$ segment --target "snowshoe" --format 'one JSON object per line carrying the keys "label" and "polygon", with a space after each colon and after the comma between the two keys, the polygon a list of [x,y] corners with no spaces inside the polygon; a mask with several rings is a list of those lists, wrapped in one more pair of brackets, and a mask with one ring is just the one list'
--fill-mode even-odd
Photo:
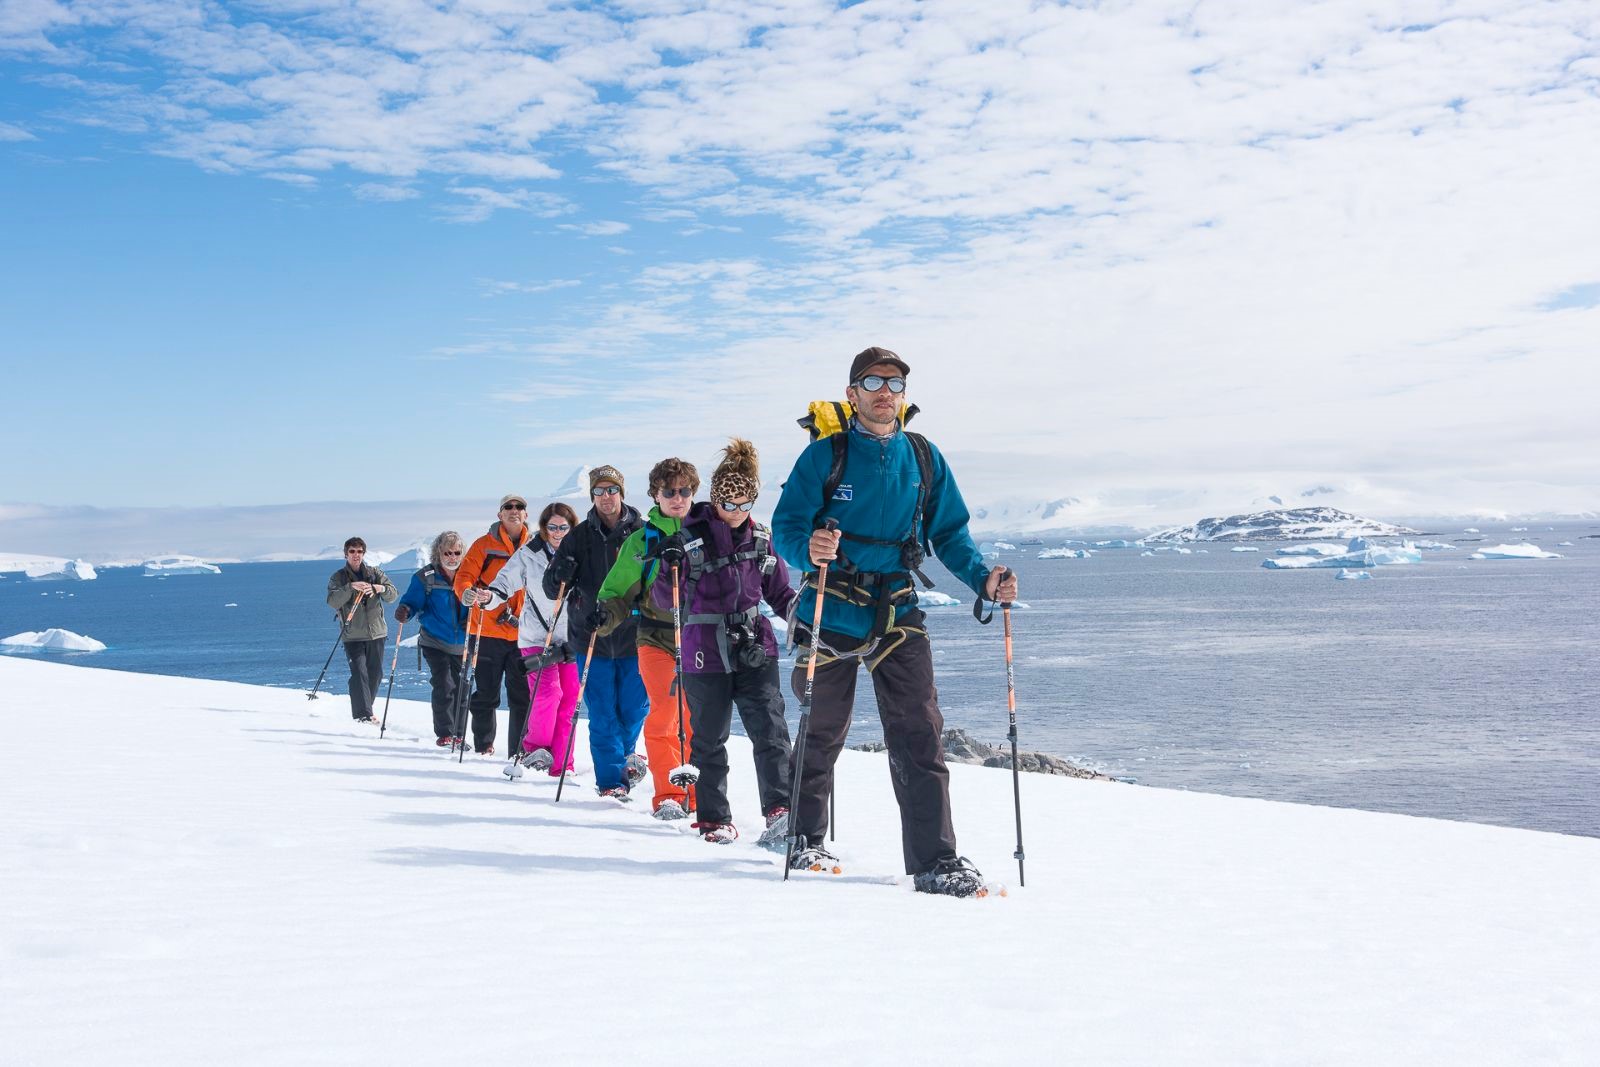
{"label": "snowshoe", "polygon": [[649,768],[647,757],[637,752],[629,755],[625,761],[624,769],[629,788],[639,784],[647,776]]}
{"label": "snowshoe", "polygon": [[990,890],[977,870],[965,857],[953,857],[939,861],[934,868],[914,875],[914,889],[919,892],[960,897],[983,897],[988,895]]}
{"label": "snowshoe", "polygon": [[818,845],[810,845],[796,850],[790,862],[790,871],[808,871],[841,874],[842,870],[837,857]]}
{"label": "snowshoe", "polygon": [[612,799],[624,803],[628,802],[630,798],[628,788],[624,786],[615,786],[609,788],[601,789],[597,789],[597,793],[600,797]]}
{"label": "snowshoe", "polygon": [[698,822],[693,824],[693,828],[699,831],[703,840],[709,843],[718,844],[729,844],[738,838],[738,831],[732,823]]}
{"label": "snowshoe", "polygon": [[678,801],[669,799],[661,803],[652,814],[654,818],[664,821],[675,821],[684,819],[688,817],[688,813]]}
{"label": "snowshoe", "polygon": [[786,851],[790,824],[788,807],[779,806],[773,809],[766,815],[766,828],[756,842],[759,847],[774,851]]}
{"label": "snowshoe", "polygon": [[455,743],[455,738],[448,736],[444,736],[436,738],[436,747],[445,748],[452,748]]}
{"label": "snowshoe", "polygon": [[524,766],[532,768],[536,772],[543,773],[548,772],[554,762],[553,755],[548,748],[538,748],[529,753],[524,754],[522,762]]}

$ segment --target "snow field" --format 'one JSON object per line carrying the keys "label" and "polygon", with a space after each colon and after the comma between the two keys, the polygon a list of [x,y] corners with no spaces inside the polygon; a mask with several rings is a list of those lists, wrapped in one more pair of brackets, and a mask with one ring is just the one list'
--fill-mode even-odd
{"label": "snow field", "polygon": [[[779,859],[751,845],[760,828],[748,744],[732,739],[730,792],[742,840],[720,848],[648,817],[646,797],[626,807],[594,797],[589,774],[556,805],[554,779],[504,780],[499,759],[455,761],[433,747],[426,704],[394,701],[388,738],[352,722],[342,695],[307,703],[300,691],[114,672],[6,657],[0,660],[0,709],[10,743],[0,750],[0,1058],[9,1063],[434,1063],[530,1054],[558,1062],[657,1061],[675,1049],[709,1063],[1016,1063],[1019,1056],[1133,1063],[1590,1063],[1600,1056],[1600,924],[1591,896],[1600,879],[1600,840],[1031,775],[1022,780],[1029,886],[1016,887],[1010,774],[978,767],[950,767],[961,847],[989,877],[1012,884],[1009,899],[972,902],[923,897],[880,879],[901,873],[897,820],[884,756],[847,751],[840,760],[838,849],[848,873],[780,882]],[[42,740],[88,730],[89,753]]]}

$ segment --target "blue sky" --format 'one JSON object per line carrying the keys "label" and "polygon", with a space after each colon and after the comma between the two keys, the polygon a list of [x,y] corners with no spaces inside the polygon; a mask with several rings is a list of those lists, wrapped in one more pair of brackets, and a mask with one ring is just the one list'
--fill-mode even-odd
{"label": "blue sky", "polygon": [[435,6],[388,0],[235,4],[29,0],[0,8],[0,349],[11,399],[0,443],[12,457],[0,504],[226,505],[540,494],[579,465],[610,461],[635,472],[674,452],[708,465],[729,433],[753,436],[778,479],[803,440],[791,423],[808,400],[837,394],[850,354],[876,342],[908,357],[924,421],[977,500],[1072,498],[1082,521],[1137,521],[1165,508],[1225,510],[1327,484],[1351,505],[1402,513],[1600,509],[1591,398],[1600,384],[1600,219],[1589,184],[1600,169],[1600,53],[1588,4],[1405,2],[1388,10],[1280,3],[1243,16],[1210,4],[1072,5],[996,2],[498,4],[484,0]]}

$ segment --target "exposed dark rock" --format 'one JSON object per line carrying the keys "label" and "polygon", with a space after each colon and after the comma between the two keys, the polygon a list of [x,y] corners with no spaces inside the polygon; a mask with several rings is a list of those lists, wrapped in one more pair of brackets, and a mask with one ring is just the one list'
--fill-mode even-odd
{"label": "exposed dark rock", "polygon": [[[944,730],[943,743],[947,761],[999,768],[1011,768],[1010,744],[990,745],[976,739],[959,727]],[[1059,757],[1045,753],[1019,750],[1018,759],[1021,771],[1088,779],[1111,780],[1109,776],[1079,767]],[[882,741],[872,741],[851,747],[859,751],[878,752],[887,751]]]}

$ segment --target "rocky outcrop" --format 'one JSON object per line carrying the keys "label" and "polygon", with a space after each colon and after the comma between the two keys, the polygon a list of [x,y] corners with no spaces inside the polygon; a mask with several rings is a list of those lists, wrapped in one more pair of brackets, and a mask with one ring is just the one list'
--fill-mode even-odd
{"label": "rocky outcrop", "polygon": [[[978,740],[961,728],[949,728],[943,732],[943,744],[947,761],[1001,768],[1010,768],[1012,764],[1009,745],[990,745]],[[1058,775],[1086,779],[1112,780],[1109,776],[1077,766],[1059,757],[1045,753],[1018,750],[1018,763],[1022,771]],[[874,741],[851,747],[861,751],[881,752],[887,749],[882,741]]]}

